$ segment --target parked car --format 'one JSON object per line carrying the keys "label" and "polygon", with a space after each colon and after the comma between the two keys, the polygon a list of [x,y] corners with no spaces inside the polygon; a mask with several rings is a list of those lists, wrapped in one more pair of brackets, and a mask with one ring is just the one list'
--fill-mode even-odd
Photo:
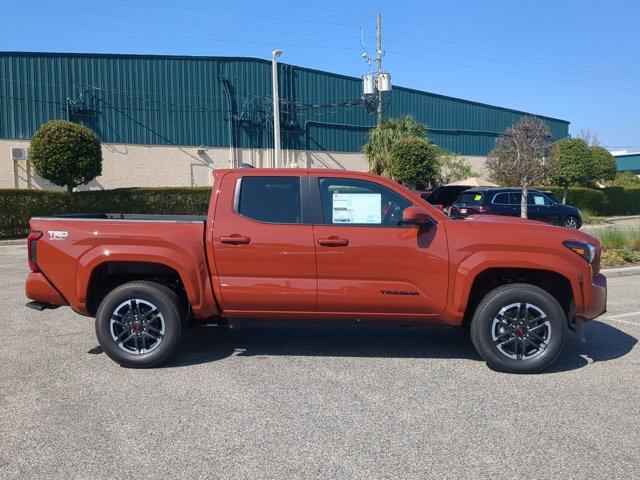
{"label": "parked car", "polygon": [[452,220],[408,189],[388,179],[368,174],[335,170],[241,169],[216,171],[207,216],[138,215],[110,214],[31,218],[28,245],[29,274],[25,284],[29,307],[40,310],[67,305],[80,314],[94,317],[98,343],[110,358],[126,367],[154,367],[166,361],[178,347],[186,324],[230,323],[247,317],[259,321],[362,321],[428,324],[437,323],[452,326],[470,325],[472,342],[490,367],[504,371],[525,373],[544,369],[559,356],[570,328],[581,334],[583,322],[604,313],[606,305],[606,278],[599,272],[600,243],[588,234],[515,218],[480,216],[464,221]]}
{"label": "parked car", "polygon": [[[465,218],[471,215],[482,214],[513,216],[520,217],[522,193],[521,189],[509,188],[475,188],[464,191],[454,203],[451,209],[451,217],[456,219]],[[582,225],[582,220],[580,212],[577,208],[554,201],[550,196],[537,190],[528,190],[528,219],[535,220],[578,230]]]}
{"label": "parked car", "polygon": [[463,192],[473,187],[468,186],[450,185],[452,186],[447,185],[438,187],[432,191],[421,194],[421,197],[433,205],[439,206],[443,209],[448,209],[460,195]]}

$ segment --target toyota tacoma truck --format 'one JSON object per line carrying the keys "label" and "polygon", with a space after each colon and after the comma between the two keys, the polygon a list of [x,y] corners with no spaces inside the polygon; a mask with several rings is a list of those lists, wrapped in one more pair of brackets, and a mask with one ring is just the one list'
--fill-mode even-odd
{"label": "toyota tacoma truck", "polygon": [[491,369],[524,374],[544,369],[559,357],[570,329],[582,336],[583,323],[604,313],[606,306],[606,279],[600,272],[600,245],[597,239],[578,231],[517,218],[484,215],[452,220],[405,187],[380,176],[339,170],[243,169],[216,171],[207,216],[185,216],[106,214],[31,218],[28,240],[29,273],[26,283],[27,306],[40,310],[68,305],[79,314],[94,317],[98,343],[110,358],[125,367],[153,367],[162,364],[177,350],[186,324],[234,324],[240,321],[377,322],[445,325],[470,328],[472,343]]}

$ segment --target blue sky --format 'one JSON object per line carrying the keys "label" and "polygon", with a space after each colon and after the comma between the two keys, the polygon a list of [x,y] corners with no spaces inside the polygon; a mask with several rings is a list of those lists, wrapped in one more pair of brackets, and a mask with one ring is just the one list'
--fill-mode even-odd
{"label": "blue sky", "polygon": [[402,1],[398,0],[305,2],[298,0],[239,0],[233,1],[155,0],[0,0],[0,46],[1,50],[30,51],[128,53],[270,57],[271,49],[284,49],[283,62],[357,76],[370,69],[361,58],[361,28],[367,52],[374,55],[375,13],[383,13],[384,68],[392,74],[394,84],[571,120],[572,135],[585,127],[597,133],[605,146],[614,149],[640,150],[640,38],[637,23],[640,13],[640,2],[629,0],[596,1],[592,0],[482,1]]}

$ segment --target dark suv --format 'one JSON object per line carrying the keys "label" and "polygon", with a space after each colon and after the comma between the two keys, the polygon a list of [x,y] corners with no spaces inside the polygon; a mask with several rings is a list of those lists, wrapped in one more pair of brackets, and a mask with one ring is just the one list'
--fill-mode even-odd
{"label": "dark suv", "polygon": [[[453,204],[451,211],[451,218],[463,218],[470,215],[482,214],[520,216],[520,208],[522,195],[520,189],[510,188],[475,188],[464,191]],[[578,230],[582,224],[580,212],[577,208],[567,205],[563,205],[552,199],[550,195],[536,190],[528,190],[528,219],[535,220]]]}

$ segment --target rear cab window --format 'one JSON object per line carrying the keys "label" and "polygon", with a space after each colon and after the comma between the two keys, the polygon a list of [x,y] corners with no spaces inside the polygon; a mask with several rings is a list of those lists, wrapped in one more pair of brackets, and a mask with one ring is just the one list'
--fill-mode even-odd
{"label": "rear cab window", "polygon": [[237,189],[235,205],[236,212],[243,216],[253,220],[269,223],[294,224],[302,223],[301,193],[300,182],[300,177],[294,176],[247,176],[239,179]]}

